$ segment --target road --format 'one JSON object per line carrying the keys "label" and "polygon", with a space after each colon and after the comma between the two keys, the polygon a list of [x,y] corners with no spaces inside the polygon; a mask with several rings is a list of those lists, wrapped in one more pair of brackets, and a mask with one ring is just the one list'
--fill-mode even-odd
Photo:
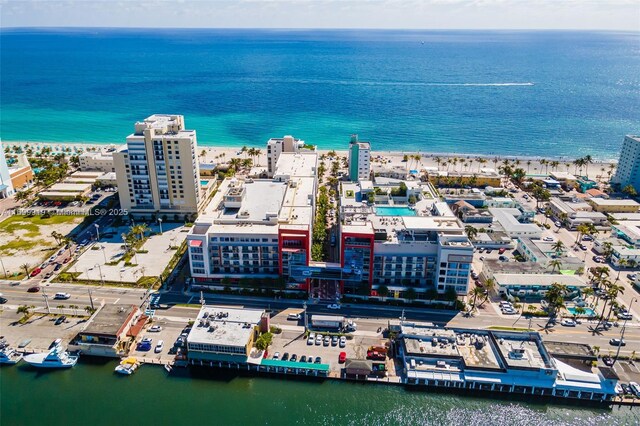
{"label": "road", "polygon": [[[430,322],[442,326],[469,328],[506,327],[529,328],[529,320],[523,317],[502,315],[495,304],[487,303],[475,314],[469,317],[451,311],[369,305],[345,304],[338,310],[328,309],[326,305],[309,303],[306,310],[310,314],[324,314],[341,315],[355,319],[358,324],[369,324],[372,329],[386,325],[388,318],[399,318],[403,313],[407,320]],[[42,286],[50,298],[50,306],[53,310],[58,305],[78,305],[80,310],[90,305],[89,289],[91,289],[94,304],[107,303],[134,304],[139,305],[144,302],[146,294],[144,289],[66,284],[50,284]],[[532,329],[540,332],[544,340],[584,343],[600,347],[601,353],[610,350],[614,353],[617,348],[608,344],[609,340],[620,336],[621,326],[594,332],[597,322],[586,322],[576,327],[565,327],[558,324],[550,328],[545,328],[546,318],[533,318],[530,324]],[[298,300],[255,298],[236,296],[203,294],[207,304],[239,306],[267,309],[276,312],[289,308],[302,308],[304,301]],[[168,292],[161,295],[160,303],[171,307],[157,311],[160,316],[191,318],[195,317],[196,310],[181,305],[191,304],[198,305],[200,297],[199,293],[187,294],[176,292]],[[26,285],[11,286],[6,282],[0,282],[0,290],[8,300],[2,309],[15,310],[20,305],[33,305],[42,310],[46,307],[42,293],[28,293]],[[636,320],[627,324],[624,338],[627,344],[620,352],[627,355],[633,351],[640,352],[640,324]],[[71,295],[70,299],[53,301],[52,296],[57,292],[65,292]]]}

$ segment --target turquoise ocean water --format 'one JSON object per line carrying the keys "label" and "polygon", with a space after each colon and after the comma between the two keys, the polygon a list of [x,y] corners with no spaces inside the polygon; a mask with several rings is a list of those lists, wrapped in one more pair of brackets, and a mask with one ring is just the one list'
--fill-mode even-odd
{"label": "turquoise ocean water", "polygon": [[196,128],[200,145],[263,146],[268,137],[292,134],[325,149],[344,148],[352,132],[372,141],[374,149],[383,150],[551,156],[574,156],[590,154],[598,158],[615,158],[625,134],[640,132],[640,33],[587,32],[463,31],[306,31],[248,30],[125,30],[105,29],[51,30],[0,30],[0,137],[4,140],[99,142],[122,142],[133,129],[133,122],[153,113],[178,113],[186,116],[187,127]]}

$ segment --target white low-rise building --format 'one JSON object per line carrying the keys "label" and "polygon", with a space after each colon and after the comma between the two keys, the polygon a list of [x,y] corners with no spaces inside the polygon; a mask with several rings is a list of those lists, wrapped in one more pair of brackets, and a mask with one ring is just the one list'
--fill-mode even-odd
{"label": "white low-rise building", "polygon": [[523,223],[518,220],[523,214],[518,208],[489,208],[489,212],[493,215],[495,221],[499,223],[507,234],[512,238],[519,237],[540,238],[542,235],[542,229],[536,225],[531,223]]}
{"label": "white low-rise building", "polygon": [[254,341],[261,327],[263,331],[268,331],[268,318],[264,310],[256,309],[235,308],[211,306],[203,306],[200,311],[187,337],[188,358],[190,363],[194,364],[217,365],[222,362],[227,366],[231,364],[246,364],[251,354]]}

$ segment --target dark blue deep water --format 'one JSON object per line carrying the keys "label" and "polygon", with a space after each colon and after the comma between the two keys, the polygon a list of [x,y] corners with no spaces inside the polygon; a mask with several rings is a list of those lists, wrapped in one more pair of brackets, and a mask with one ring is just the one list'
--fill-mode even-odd
{"label": "dark blue deep water", "polygon": [[262,146],[269,137],[292,134],[325,149],[345,147],[352,132],[372,141],[375,150],[490,153],[542,156],[573,156],[590,154],[598,158],[615,158],[625,134],[640,132],[640,33],[436,31],[123,30],[107,29],[65,30],[5,30],[0,31],[1,133],[3,141],[122,142],[133,129],[133,122],[156,112],[185,114],[188,128],[196,128],[200,145]]}

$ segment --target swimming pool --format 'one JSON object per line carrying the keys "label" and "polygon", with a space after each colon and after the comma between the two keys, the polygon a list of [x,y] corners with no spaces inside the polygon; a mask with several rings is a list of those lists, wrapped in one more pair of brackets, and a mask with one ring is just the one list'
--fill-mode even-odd
{"label": "swimming pool", "polygon": [[377,216],[416,216],[416,211],[406,207],[376,207],[375,209]]}
{"label": "swimming pool", "polygon": [[209,182],[209,180],[200,180],[200,185],[202,186],[206,186]]}
{"label": "swimming pool", "polygon": [[590,317],[597,315],[593,309],[587,307],[583,307],[584,313],[579,314],[575,313],[577,308],[573,307],[571,308],[567,308],[567,311],[571,313],[572,315],[576,315]]}

